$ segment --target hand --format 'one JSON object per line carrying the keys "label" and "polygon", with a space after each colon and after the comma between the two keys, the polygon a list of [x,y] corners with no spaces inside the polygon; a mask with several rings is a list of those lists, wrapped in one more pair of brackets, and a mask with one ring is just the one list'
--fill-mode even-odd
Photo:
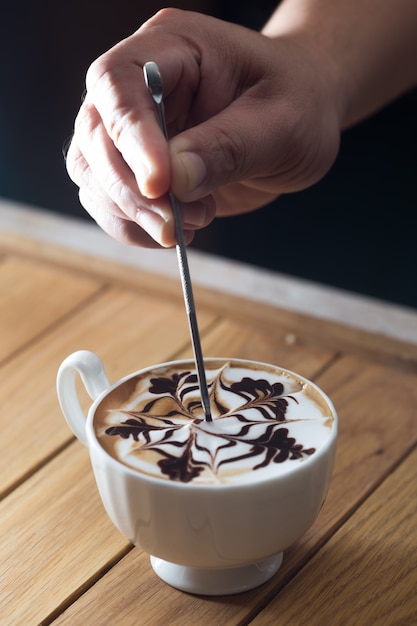
{"label": "hand", "polygon": [[[215,216],[238,214],[261,207],[280,194],[300,190],[319,180],[330,168],[338,151],[340,122],[332,95],[331,77],[318,54],[286,35],[272,39],[253,31],[200,14],[165,8],[132,35],[95,61],[87,73],[87,94],[76,119],[74,136],[67,157],[68,172],[80,189],[80,200],[84,207],[109,234],[122,241],[145,246],[175,244],[174,225],[167,194],[171,189],[180,201],[187,243],[191,241],[195,230],[208,224]],[[170,141],[168,146],[157,123],[153,102],[144,83],[142,67],[148,60],[159,64],[164,83],[164,102]]]}

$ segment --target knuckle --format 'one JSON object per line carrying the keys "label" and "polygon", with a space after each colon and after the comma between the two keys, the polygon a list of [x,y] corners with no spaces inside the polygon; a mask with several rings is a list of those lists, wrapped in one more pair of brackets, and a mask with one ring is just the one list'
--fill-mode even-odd
{"label": "knuckle", "polygon": [[112,171],[108,171],[106,175],[103,180],[103,187],[106,191],[107,195],[111,198],[114,203],[124,208],[125,203],[124,200],[127,191],[127,187],[125,184],[116,173]]}
{"label": "knuckle", "polygon": [[120,103],[113,111],[107,122],[107,130],[114,144],[119,151],[123,153],[122,146],[125,137],[128,136],[129,131],[134,124],[133,116],[130,108],[122,106]]}
{"label": "knuckle", "polygon": [[137,231],[139,230],[139,226],[130,221],[113,216],[113,218],[108,226],[108,230],[111,231],[113,237],[117,240],[127,245],[135,245],[137,241]]}
{"label": "knuckle", "polygon": [[94,131],[98,124],[98,115],[96,110],[94,106],[90,103],[85,101],[80,108],[78,113],[75,119],[74,126],[74,135],[78,136],[83,135],[88,135]]}
{"label": "knuckle", "polygon": [[112,73],[112,60],[113,56],[112,51],[108,51],[100,56],[95,60],[91,64],[88,69],[86,75],[86,84],[88,92],[92,91],[96,88],[97,84]]}
{"label": "knuckle", "polygon": [[80,187],[82,185],[87,183],[89,179],[89,166],[81,153],[78,150],[76,154],[69,155],[66,162],[66,166],[68,174],[71,180]]}
{"label": "knuckle", "polygon": [[214,159],[214,163],[218,163],[223,177],[227,179],[231,178],[242,171],[245,165],[245,154],[244,143],[241,134],[231,126],[225,126],[216,132],[216,145],[212,148],[219,157]]}
{"label": "knuckle", "polygon": [[[86,83],[88,92],[92,94],[92,100],[96,103],[104,117],[99,120],[104,123],[108,134],[118,148],[127,128],[131,128],[134,122],[131,105],[126,102],[126,94],[120,89],[120,85],[127,82],[127,78],[131,69],[126,64],[122,64],[115,56],[115,52],[111,50],[94,61],[87,71]],[[86,120],[81,119],[80,124],[96,123],[90,107],[86,106]]]}
{"label": "knuckle", "polygon": [[152,28],[164,27],[167,22],[171,29],[174,22],[181,20],[182,22],[188,17],[181,10],[175,7],[168,6],[158,9],[155,14],[142,25],[141,30]]}

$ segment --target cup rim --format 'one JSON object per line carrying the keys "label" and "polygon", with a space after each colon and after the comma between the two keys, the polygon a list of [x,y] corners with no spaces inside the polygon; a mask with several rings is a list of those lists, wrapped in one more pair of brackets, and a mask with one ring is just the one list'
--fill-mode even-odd
{"label": "cup rim", "polygon": [[326,402],[333,418],[333,424],[328,438],[313,455],[306,458],[300,463],[296,463],[283,474],[276,476],[267,476],[253,482],[207,483],[199,483],[176,481],[154,476],[132,468],[114,457],[100,444],[94,428],[94,418],[96,409],[103,399],[116,388],[138,375],[157,369],[168,368],[173,365],[182,365],[189,364],[195,368],[195,364],[193,358],[171,360],[141,368],[119,379],[102,392],[94,401],[89,410],[87,419],[86,430],[88,447],[98,451],[117,469],[135,477],[139,477],[144,481],[161,486],[165,485],[171,488],[192,490],[193,489],[218,490],[246,488],[285,479],[298,471],[317,462],[319,458],[329,453],[330,449],[336,445],[338,434],[338,415],[331,399],[316,383],[292,370],[280,366],[265,362],[248,359],[229,357],[204,357],[204,363],[223,361],[244,364],[253,364],[276,369],[309,385],[316,390]]}

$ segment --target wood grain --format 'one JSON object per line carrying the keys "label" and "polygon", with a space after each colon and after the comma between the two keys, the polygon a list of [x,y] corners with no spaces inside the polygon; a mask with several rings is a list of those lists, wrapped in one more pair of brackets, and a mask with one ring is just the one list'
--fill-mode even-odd
{"label": "wood grain", "polygon": [[[308,378],[312,378],[332,361],[336,357],[334,352],[318,346],[313,346],[301,338],[288,333],[278,325],[271,329],[262,327],[255,323],[236,321],[225,316],[217,319],[215,324],[210,327],[208,332],[204,333],[202,344],[205,357],[233,357],[269,363],[289,369],[294,370]],[[178,356],[183,358],[192,356],[190,348]]]}
{"label": "wood grain", "polygon": [[342,357],[315,380],[334,401],[339,417],[339,442],[335,470],[331,487],[331,494],[337,494],[339,507],[343,507],[344,499],[356,498],[357,506],[417,443],[416,411],[417,403],[417,388],[415,375],[372,363],[365,363],[360,359],[352,357]]}
{"label": "wood grain", "polygon": [[0,363],[16,351],[72,310],[102,287],[102,281],[86,276],[75,277],[74,273],[64,269],[58,270],[53,267],[34,260],[30,262],[16,257],[9,257],[0,261]]}
{"label": "wood grain", "polygon": [[[6,493],[73,437],[59,409],[55,389],[55,380],[59,365],[68,354],[80,349],[94,350],[104,361],[110,383],[140,368],[172,358],[189,343],[189,332],[183,308],[175,304],[116,288],[107,290],[67,319],[53,325],[50,331],[0,368],[1,383],[0,392],[0,426],[2,434],[0,441],[0,497]],[[90,406],[91,401],[80,387],[80,394],[85,411]],[[213,321],[211,315],[201,315],[200,322],[202,329]],[[36,274],[31,278],[36,285]]]}
{"label": "wood grain", "polygon": [[0,538],[1,588],[0,623],[9,626],[29,626],[39,624],[71,595],[97,577],[99,572],[108,567],[109,562],[125,552],[129,545],[126,539],[116,531],[105,513],[99,500],[86,449],[76,442],[50,463],[43,468],[0,503],[1,534]]}
{"label": "wood grain", "polygon": [[[167,360],[191,356],[188,327],[178,282],[139,272],[130,273],[123,267],[41,245],[21,241],[4,246],[13,252],[0,258],[0,287],[6,296],[0,301],[1,373],[0,504],[0,624],[11,626],[46,624],[194,625],[281,624],[355,624],[400,625],[416,623],[416,502],[417,388],[414,370],[417,360],[414,350],[392,341],[387,348],[383,338],[327,326],[305,315],[298,316],[239,298],[198,290],[198,316],[204,352],[207,356],[232,356],[276,363],[314,379],[333,399],[341,421],[335,471],[328,498],[315,525],[285,555],[283,565],[275,577],[261,588],[237,596],[205,598],[184,594],[162,583],[150,568],[149,557],[130,545],[111,524],[100,503],[86,449],[74,440],[59,410],[55,392],[55,377],[60,362],[75,349],[92,349],[103,359],[110,383],[136,369]],[[92,402],[80,388],[84,409]]]}
{"label": "wood grain", "polygon": [[[363,331],[334,322],[313,317],[306,312],[302,313],[281,309],[265,304],[254,303],[249,294],[247,299],[224,293],[214,291],[194,285],[194,289],[198,310],[204,309],[228,317],[232,315],[235,321],[248,322],[271,328],[278,325],[294,336],[299,335],[311,343],[332,351],[350,352],[368,360],[375,360],[417,372],[417,345],[380,334]],[[161,291],[160,276],[151,272],[135,271],[126,266],[82,253],[65,250],[58,246],[45,243],[41,245],[27,237],[10,233],[3,237],[0,232],[0,243],[4,250],[17,251],[28,258],[42,259],[55,265],[81,272],[84,277],[86,273],[101,280],[109,280],[116,284],[142,290],[158,295]],[[166,295],[180,303],[182,296],[178,281],[170,278],[164,278],[164,290]]]}
{"label": "wood grain", "polygon": [[[139,615],[145,614],[148,624],[198,624],[203,626],[218,623],[225,625],[245,623],[288,583],[291,579],[326,542],[360,505],[379,485],[416,442],[415,413],[417,390],[414,377],[397,374],[384,366],[364,366],[355,359],[345,358],[336,363],[320,378],[332,391],[332,396],[339,411],[341,424],[336,465],[332,484],[327,501],[316,523],[297,544],[287,551],[281,569],[273,579],[258,590],[230,597],[204,599],[183,594],[161,583],[152,572],[148,561],[135,550],[119,563],[57,620],[57,624],[89,623],[93,619],[102,622],[108,614],[113,616],[114,624],[135,625]],[[395,438],[388,426],[394,414]],[[393,381],[391,386],[386,384],[387,379]],[[185,614],[189,621],[183,622]]]}
{"label": "wood grain", "polygon": [[[311,624],[316,625],[328,624],[388,626],[413,625],[417,622],[417,451],[417,449],[393,472],[340,530],[298,575],[252,623],[254,626]],[[331,580],[326,576],[324,572],[331,572]]]}

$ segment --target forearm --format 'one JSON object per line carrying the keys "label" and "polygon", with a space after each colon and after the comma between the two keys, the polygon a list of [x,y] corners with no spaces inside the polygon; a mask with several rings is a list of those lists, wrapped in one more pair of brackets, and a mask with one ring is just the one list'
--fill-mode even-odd
{"label": "forearm", "polygon": [[291,37],[315,55],[332,89],[339,114],[342,129],[354,124],[410,89],[417,84],[417,0],[284,0],[264,28],[262,33],[271,38]]}

